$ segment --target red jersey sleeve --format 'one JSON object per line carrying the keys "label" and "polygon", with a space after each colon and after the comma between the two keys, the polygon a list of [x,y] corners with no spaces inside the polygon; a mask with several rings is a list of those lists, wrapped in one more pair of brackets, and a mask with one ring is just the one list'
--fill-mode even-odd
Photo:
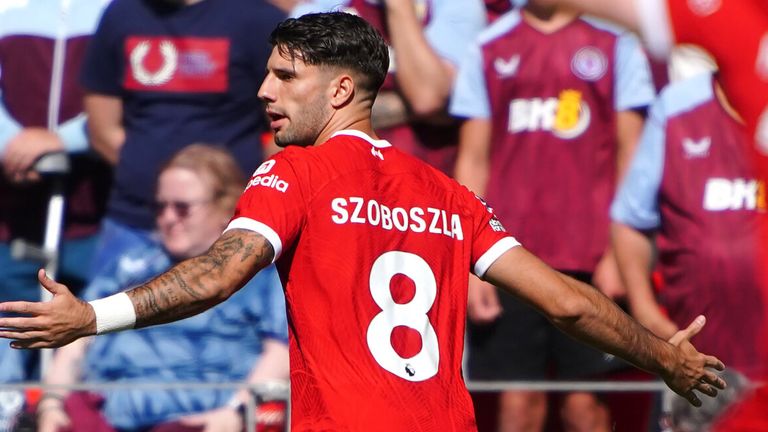
{"label": "red jersey sleeve", "polygon": [[288,155],[288,151],[284,150],[261,164],[253,174],[239,200],[233,217],[225,231],[232,229],[247,229],[261,234],[272,244],[275,254],[273,261],[277,261],[283,250],[291,248],[304,224],[307,212],[307,203],[302,185],[301,177]]}
{"label": "red jersey sleeve", "polygon": [[488,269],[499,257],[512,248],[521,245],[516,239],[508,234],[503,226],[494,213],[492,208],[483,200],[476,196],[469,198],[471,209],[474,219],[471,259],[472,272],[482,279]]}
{"label": "red jersey sleeve", "polygon": [[[693,44],[703,47],[717,58],[719,64],[725,58],[744,56],[748,57],[756,46],[759,39],[765,32],[766,21],[763,6],[754,0],[725,1],[717,0],[636,0],[640,30],[651,52],[658,57],[665,58],[674,44]],[[755,46],[744,47],[744,43]]]}

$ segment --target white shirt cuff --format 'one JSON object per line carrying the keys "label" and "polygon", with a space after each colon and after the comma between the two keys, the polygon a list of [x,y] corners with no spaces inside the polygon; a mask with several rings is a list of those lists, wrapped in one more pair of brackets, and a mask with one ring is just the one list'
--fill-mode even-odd
{"label": "white shirt cuff", "polygon": [[486,251],[475,263],[473,272],[478,278],[483,278],[489,267],[502,255],[509,250],[520,245],[520,243],[513,237],[505,237],[497,242]]}

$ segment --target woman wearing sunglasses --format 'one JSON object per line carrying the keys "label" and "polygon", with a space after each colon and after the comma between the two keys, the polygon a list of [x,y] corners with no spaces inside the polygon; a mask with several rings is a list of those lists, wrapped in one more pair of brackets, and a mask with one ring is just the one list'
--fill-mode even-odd
{"label": "woman wearing sunglasses", "polygon": [[[165,326],[81,340],[59,349],[45,378],[47,384],[73,384],[79,381],[90,382],[152,383],[173,382],[227,382],[247,380],[251,383],[288,379],[287,328],[283,295],[275,269],[260,273],[243,289],[234,295],[236,301],[227,301],[203,314]],[[156,225],[161,247],[142,247],[120,256],[85,289],[84,298],[91,300],[127,289],[160,274],[176,262],[204,253],[226,227],[245,182],[245,178],[232,157],[225,150],[203,145],[192,145],[179,152],[162,170],[158,179],[156,195]],[[38,431],[45,432],[65,430],[114,431],[184,431],[209,430],[238,431],[242,429],[241,408],[248,398],[248,391],[201,389],[159,390],[155,388],[92,392],[69,392],[57,389],[45,393],[38,406]]]}

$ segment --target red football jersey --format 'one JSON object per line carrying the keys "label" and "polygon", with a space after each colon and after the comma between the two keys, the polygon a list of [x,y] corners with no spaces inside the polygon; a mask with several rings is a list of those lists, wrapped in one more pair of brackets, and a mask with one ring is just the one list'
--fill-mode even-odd
{"label": "red football jersey", "polygon": [[[728,97],[744,118],[763,155],[768,154],[768,13],[765,0],[638,0],[643,33],[652,50],[660,54],[668,52],[673,42],[683,44],[695,44],[707,49],[716,59],[722,73],[721,78]],[[768,163],[761,157],[761,168],[768,169]]]}
{"label": "red football jersey", "polygon": [[500,255],[519,244],[505,232],[489,208],[469,191],[431,167],[389,145],[357,131],[340,131],[320,147],[289,147],[260,166],[248,184],[228,229],[241,228],[260,232],[273,245],[287,300],[290,342],[292,417],[292,431],[467,431],[476,429],[471,399],[463,383],[461,367],[469,270],[481,276]]}

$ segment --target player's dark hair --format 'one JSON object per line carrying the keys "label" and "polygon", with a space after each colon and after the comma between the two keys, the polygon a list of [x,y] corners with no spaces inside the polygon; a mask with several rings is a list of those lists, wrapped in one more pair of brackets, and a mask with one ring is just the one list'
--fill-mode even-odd
{"label": "player's dark hair", "polygon": [[339,12],[310,14],[288,19],[280,23],[270,36],[270,42],[273,47],[277,47],[279,53],[287,58],[298,58],[308,65],[341,67],[359,73],[361,79],[359,86],[375,95],[383,83],[389,66],[389,58],[387,46],[381,35],[363,19],[355,15]]}

